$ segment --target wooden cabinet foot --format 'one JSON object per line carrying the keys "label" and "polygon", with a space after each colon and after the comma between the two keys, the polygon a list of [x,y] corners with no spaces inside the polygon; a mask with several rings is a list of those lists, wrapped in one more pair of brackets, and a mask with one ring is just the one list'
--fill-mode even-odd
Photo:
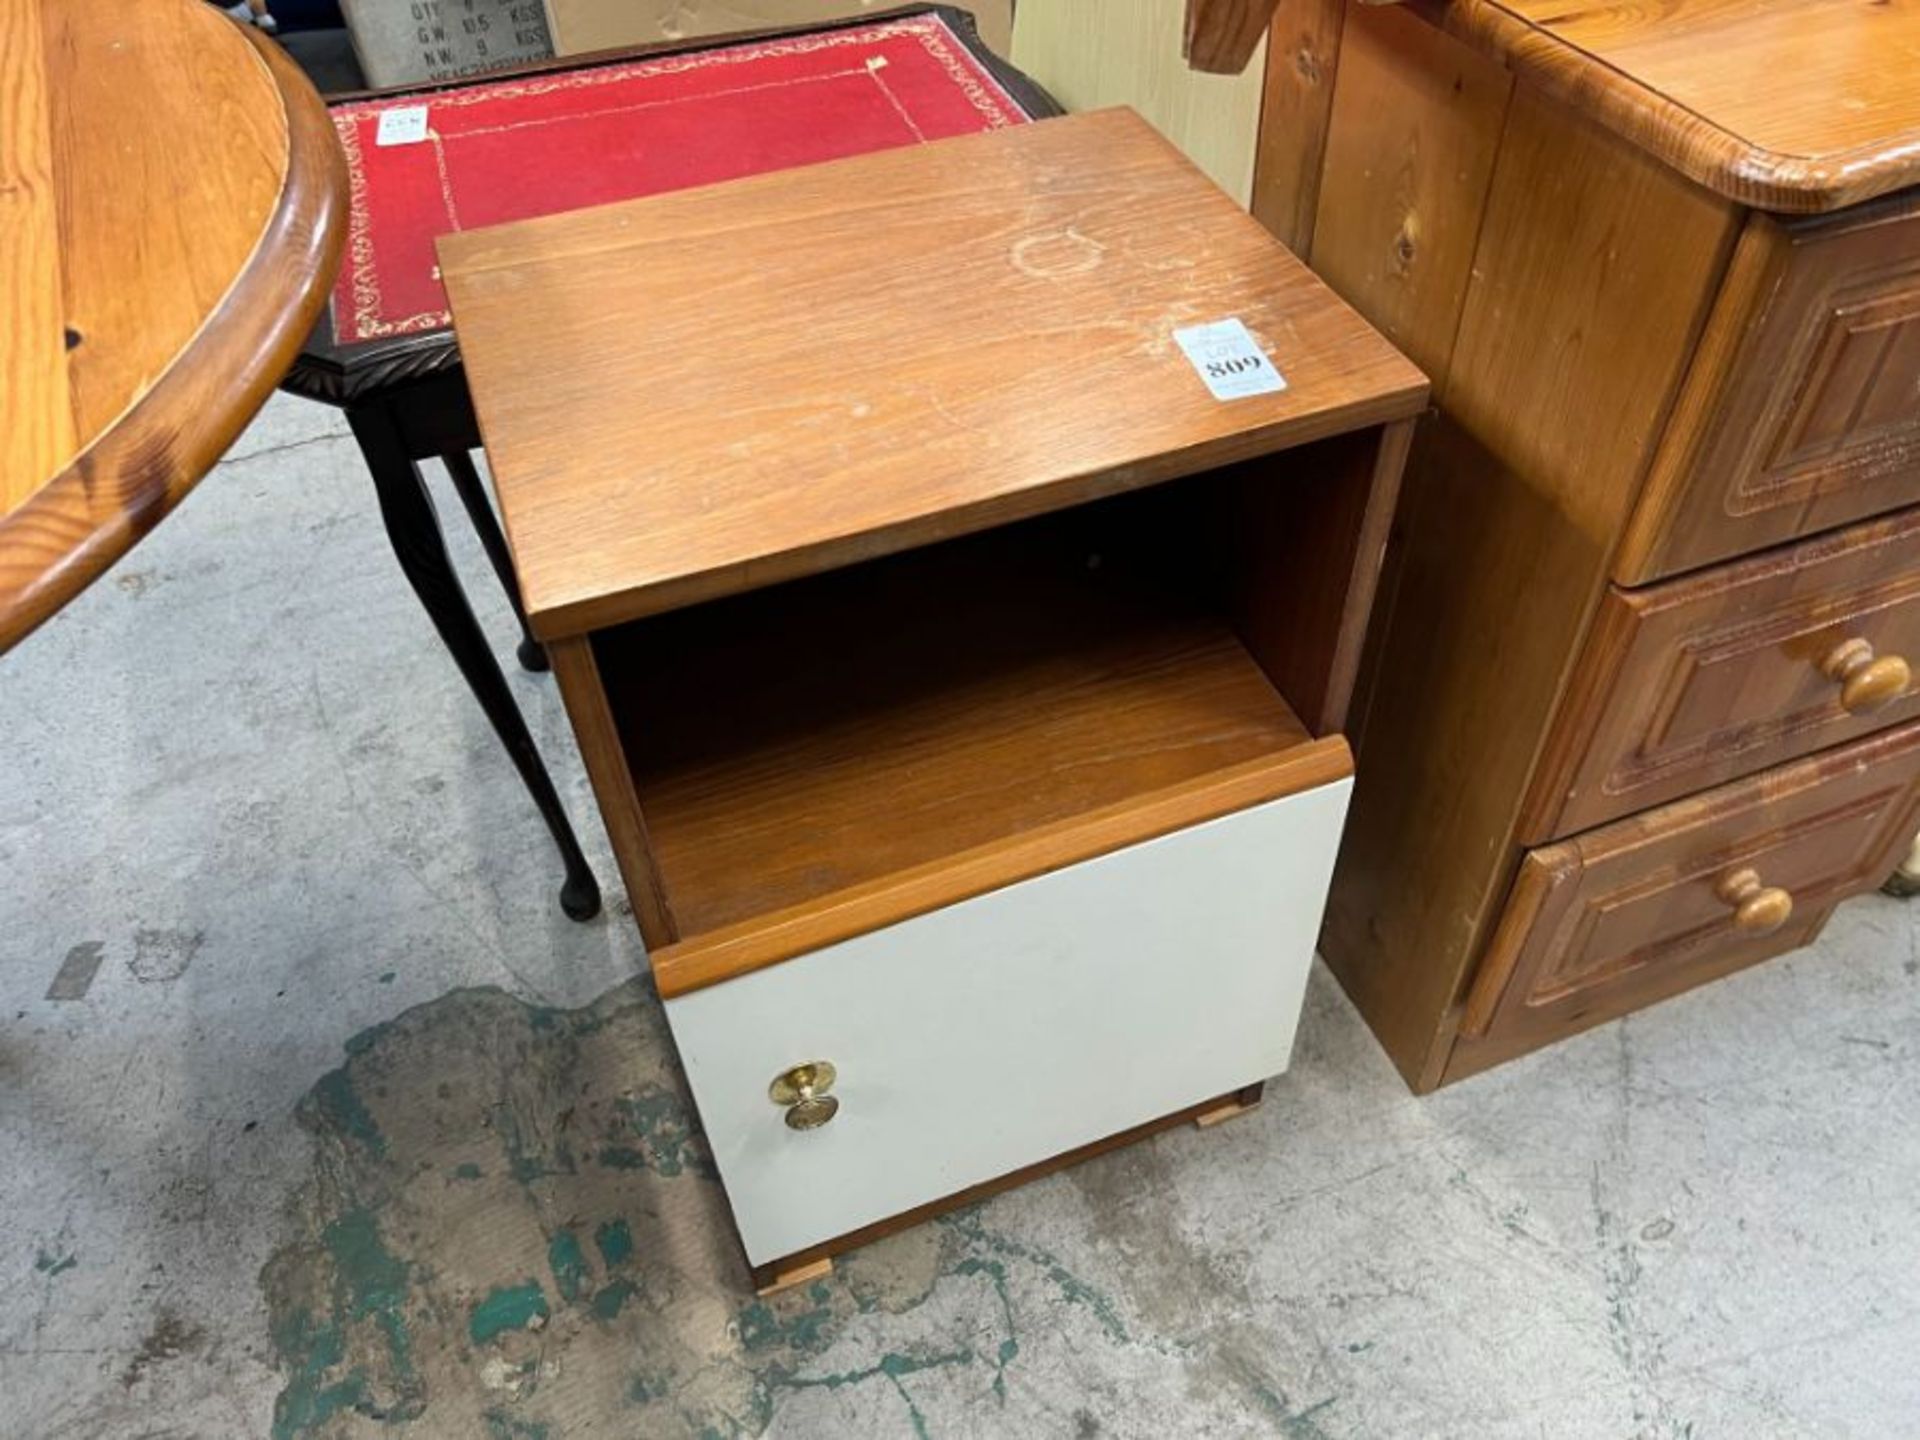
{"label": "wooden cabinet foot", "polygon": [[832,1257],[825,1257],[807,1263],[784,1269],[780,1268],[780,1262],[753,1270],[753,1278],[757,1294],[763,1299],[782,1292],[829,1276],[834,1268]]}
{"label": "wooden cabinet foot", "polygon": [[1241,1089],[1231,1096],[1223,1099],[1222,1103],[1193,1117],[1193,1124],[1198,1128],[1209,1128],[1247,1114],[1259,1105],[1263,1096],[1264,1086],[1264,1082]]}
{"label": "wooden cabinet foot", "polygon": [[1920,895],[1920,837],[1916,837],[1913,846],[1904,862],[1882,886],[1884,893],[1903,899]]}

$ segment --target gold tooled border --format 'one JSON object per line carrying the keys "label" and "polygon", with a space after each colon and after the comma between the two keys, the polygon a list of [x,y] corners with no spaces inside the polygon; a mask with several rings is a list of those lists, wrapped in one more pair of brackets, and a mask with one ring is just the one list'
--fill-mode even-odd
{"label": "gold tooled border", "polygon": [[[753,44],[597,67],[515,82],[480,83],[431,98],[436,109],[592,87],[631,78],[635,72],[669,74],[861,44],[902,35],[917,39],[987,122],[988,130],[1025,122],[1026,114],[971,54],[957,54],[949,43],[958,39],[940,17],[930,15]],[[350,193],[350,211],[344,268],[353,306],[353,335],[336,335],[337,344],[350,344],[447,327],[452,319],[444,307],[389,321],[381,318],[382,296],[376,273],[359,122],[396,103],[396,99],[347,103],[330,111],[346,159]]]}

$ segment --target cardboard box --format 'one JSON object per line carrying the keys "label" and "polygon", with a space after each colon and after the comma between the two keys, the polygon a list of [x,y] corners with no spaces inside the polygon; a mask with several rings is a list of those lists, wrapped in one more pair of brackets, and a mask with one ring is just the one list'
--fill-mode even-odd
{"label": "cardboard box", "polygon": [[342,10],[367,85],[377,88],[457,78],[550,57],[554,53],[541,0],[343,0]]}
{"label": "cardboard box", "polygon": [[[693,39],[736,32],[801,26],[850,18],[897,7],[903,0],[544,0],[556,54],[569,55],[615,47]],[[957,7],[973,12],[982,39],[995,53],[1006,57],[1011,47],[1013,0],[953,0]]]}

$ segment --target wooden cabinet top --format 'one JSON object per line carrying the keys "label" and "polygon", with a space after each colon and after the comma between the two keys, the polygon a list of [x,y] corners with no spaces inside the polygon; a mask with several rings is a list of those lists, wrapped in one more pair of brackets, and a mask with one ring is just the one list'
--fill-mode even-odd
{"label": "wooden cabinet top", "polygon": [[1437,0],[1422,11],[1699,182],[1736,201],[1775,212],[1824,212],[1920,182],[1920,5],[1913,0],[1666,0],[1662,3],[1565,4],[1555,0]]}
{"label": "wooden cabinet top", "polygon": [[[1423,376],[1137,116],[1116,109],[443,238],[442,267],[531,620],[550,639],[962,534],[1417,412],[1427,395]],[[1218,401],[1174,341],[1174,331],[1236,316],[1285,375],[1284,391]]]}
{"label": "wooden cabinet top", "polygon": [[161,518],[219,457],[271,391],[321,310],[344,235],[346,180],[321,100],[280,49],[197,0],[118,5],[56,0],[0,0],[0,356],[0,651],[4,651],[83,588]]}

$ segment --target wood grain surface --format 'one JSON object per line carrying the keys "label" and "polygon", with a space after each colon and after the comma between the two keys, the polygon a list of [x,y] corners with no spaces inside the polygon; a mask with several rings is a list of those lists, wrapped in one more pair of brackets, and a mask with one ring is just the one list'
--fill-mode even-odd
{"label": "wood grain surface", "polygon": [[158,521],[220,455],[271,391],[324,303],[342,241],[345,175],[320,99],[278,48],[197,0],[162,0],[140,7],[43,0],[0,0],[0,291],[7,309],[0,354],[0,651],[9,647],[66,602]]}
{"label": "wood grain surface", "polygon": [[1437,394],[1443,390],[1513,86],[1510,75],[1497,64],[1397,7],[1356,7],[1348,17],[1340,48],[1340,73],[1308,254],[1317,271],[1342,295],[1365,298],[1366,317],[1430,376]]}
{"label": "wood grain surface", "polygon": [[1920,662],[1920,511],[1912,510],[1657,586],[1609,591],[1586,645],[1547,759],[1543,761],[1523,831],[1530,842],[1559,837],[1920,715],[1920,694],[1888,694],[1876,705],[1843,706],[1844,687],[1828,663],[1843,644],[1864,641],[1878,658]]}
{"label": "wood grain surface", "polygon": [[[1415,1088],[1433,1087],[1451,1045],[1454,1010],[1513,878],[1521,805],[1581,639],[1605,589],[1609,562],[1698,335],[1737,226],[1733,208],[1597,126],[1516,86],[1458,318],[1426,305],[1399,311],[1428,330],[1411,347],[1446,357],[1440,416],[1414,449],[1362,685],[1367,699],[1356,734],[1357,786],[1321,945],[1329,964]],[[1404,91],[1424,105],[1488,113],[1472,93],[1448,88]],[[1361,271],[1387,292],[1352,291],[1364,312],[1397,304],[1396,280],[1386,271]],[[1399,152],[1395,130],[1377,126],[1384,170]]]}
{"label": "wood grain surface", "polygon": [[637,923],[650,949],[670,944],[679,934],[652,851],[625,753],[590,638],[579,635],[550,643],[546,648],[594,792]]}
{"label": "wood grain surface", "polygon": [[1186,0],[1185,52],[1190,65],[1196,70],[1222,74],[1239,74],[1246,68],[1266,33],[1278,0]]}
{"label": "wood grain surface", "polygon": [[[1634,816],[1527,855],[1501,927],[1477,978],[1446,1076],[1451,1080],[1812,940],[1838,901],[1878,886],[1901,860],[1920,821],[1920,724],[1906,724],[1775,770]],[[1741,926],[1726,882],[1749,870],[1761,885],[1784,892],[1792,907],[1784,925],[1757,933]]]}
{"label": "wood grain surface", "polygon": [[[1674,4],[1553,7],[1540,0],[1415,0],[1392,9],[1344,6],[1333,95],[1322,122],[1309,89],[1282,65],[1270,68],[1270,98],[1290,124],[1261,138],[1262,218],[1310,241],[1313,267],[1432,377],[1439,414],[1415,442],[1355,703],[1356,793],[1322,941],[1323,953],[1412,1086],[1420,1091],[1569,1033],[1544,1023],[1456,1043],[1462,1007],[1537,845],[1896,723],[1911,713],[1904,561],[1890,540],[1851,560],[1743,554],[1858,522],[1920,500],[1914,379],[1920,372],[1913,196],[1920,173],[1914,7],[1777,0],[1674,0]],[[1315,12],[1310,0],[1282,0],[1271,44]],[[1789,924],[1805,939],[1822,917],[1797,914]]]}
{"label": "wood grain surface", "polygon": [[1221,617],[1170,573],[1132,563],[1126,534],[1106,533],[1075,512],[660,616],[597,635],[593,642],[675,928],[683,939],[802,904],[1311,743],[1311,735]]}
{"label": "wood grain surface", "polygon": [[1799,213],[1829,211],[1920,182],[1920,7],[1907,0],[1673,0],[1660,4],[1565,5],[1555,0],[1432,0],[1422,8],[1445,26],[1504,60],[1517,74],[1602,122],[1693,179],[1732,200],[1769,211]]}
{"label": "wood grain surface", "polygon": [[682,941],[650,956],[654,977],[663,999],[735,978],[984,894],[1255,806],[1329,785],[1352,775],[1352,759],[1344,739],[1335,735],[1041,826]]}
{"label": "wood grain surface", "polygon": [[[1427,390],[1420,373],[1134,114],[1111,110],[443,239],[441,247],[457,327],[535,631],[550,639],[1025,517],[1418,412]],[[1284,392],[1216,401],[1172,341],[1174,329],[1230,317],[1242,318],[1288,380]]]}
{"label": "wood grain surface", "polygon": [[1787,223],[1765,215],[1749,216],[1614,569],[1620,584],[1638,584],[1920,501],[1920,194],[1905,193],[1830,216]]}
{"label": "wood grain surface", "polygon": [[1184,541],[1177,513],[1166,524],[1163,543],[1188,544],[1198,555],[1219,557],[1217,573],[1227,581],[1228,611],[1240,640],[1316,736],[1345,731],[1415,421],[1405,420],[1228,469],[1210,481],[1219,494],[1211,538]]}
{"label": "wood grain surface", "polygon": [[1328,131],[1346,8],[1345,0],[1279,0],[1270,29],[1250,200],[1250,212],[1297,255],[1309,256],[1322,167],[1321,162]]}

